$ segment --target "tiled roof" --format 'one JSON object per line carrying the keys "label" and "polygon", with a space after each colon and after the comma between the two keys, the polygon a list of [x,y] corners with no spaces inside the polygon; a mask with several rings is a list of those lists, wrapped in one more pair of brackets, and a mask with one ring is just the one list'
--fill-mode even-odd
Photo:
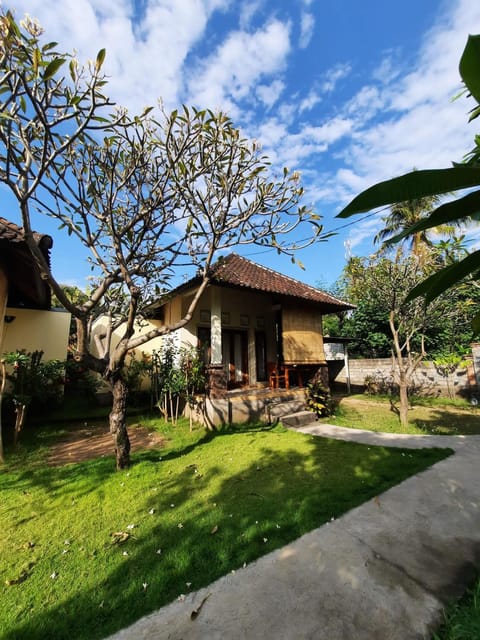
{"label": "tiled roof", "polygon": [[213,264],[211,279],[212,283],[222,284],[276,294],[283,296],[298,298],[312,302],[347,309],[353,308],[353,306],[334,297],[318,289],[253,262],[234,253],[233,253]]}
{"label": "tiled roof", "polygon": [[[8,220],[0,216],[0,240],[17,243],[24,242],[25,238],[23,228]],[[46,249],[50,249],[53,243],[52,238],[47,235],[34,232],[33,234],[34,238],[38,245],[42,245]]]}
{"label": "tiled roof", "polygon": [[[269,293],[280,298],[291,298],[321,306],[324,313],[333,313],[353,309],[354,305],[344,302],[320,290],[253,262],[236,254],[232,253],[225,257],[220,259],[211,267],[210,276],[210,282],[217,285],[243,289],[265,293]],[[163,304],[174,296],[199,284],[200,279],[196,277],[188,281],[165,296],[159,302]]]}
{"label": "tiled roof", "polygon": [[[51,292],[47,282],[41,278],[38,268],[25,241],[24,229],[0,216],[0,268],[6,274],[8,283],[8,306],[47,309],[51,308]],[[34,232],[33,237],[50,267],[50,250],[53,244],[51,236]]]}

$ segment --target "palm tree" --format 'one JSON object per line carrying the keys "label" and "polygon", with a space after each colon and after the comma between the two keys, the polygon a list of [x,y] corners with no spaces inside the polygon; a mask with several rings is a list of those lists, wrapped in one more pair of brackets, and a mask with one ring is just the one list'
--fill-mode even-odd
{"label": "palm tree", "polygon": [[[381,244],[383,248],[387,242],[395,236],[407,230],[415,224],[428,217],[438,204],[440,198],[437,196],[429,196],[397,203],[392,206],[389,214],[382,219],[385,225],[374,237],[374,242]],[[428,236],[428,232],[424,230],[409,235],[405,240],[408,240],[410,249],[413,254],[419,256],[424,252],[424,247],[431,247],[433,244]],[[451,234],[452,228],[445,225],[440,228],[436,227],[436,232]]]}

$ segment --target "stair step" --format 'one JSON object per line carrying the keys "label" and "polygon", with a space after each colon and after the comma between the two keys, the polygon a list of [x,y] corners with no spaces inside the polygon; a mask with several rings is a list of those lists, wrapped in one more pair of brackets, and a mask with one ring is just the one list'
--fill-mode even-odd
{"label": "stair step", "polygon": [[303,398],[299,398],[297,399],[291,399],[287,401],[275,402],[269,403],[268,408],[269,413],[272,418],[283,419],[283,415],[288,415],[302,411],[305,407],[305,402]]}
{"label": "stair step", "polygon": [[315,415],[313,412],[304,410],[282,416],[281,419],[282,422],[285,426],[294,428],[306,425],[316,421]]}

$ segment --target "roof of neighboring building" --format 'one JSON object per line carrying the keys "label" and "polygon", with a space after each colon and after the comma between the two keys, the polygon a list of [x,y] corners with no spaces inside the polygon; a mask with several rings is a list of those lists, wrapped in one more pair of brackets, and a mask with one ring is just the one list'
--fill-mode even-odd
{"label": "roof of neighboring building", "polygon": [[[210,278],[211,284],[267,293],[283,298],[293,298],[322,306],[324,312],[331,313],[351,309],[355,306],[342,301],[316,288],[251,261],[233,253],[220,259],[211,267]],[[196,277],[190,280],[171,292],[168,297],[189,289],[199,283],[200,278]]]}
{"label": "roof of neighboring building", "polygon": [[[38,268],[31,254],[25,241],[24,229],[16,224],[0,216],[0,267],[6,273],[9,288],[8,295],[8,306],[22,306],[34,308],[50,309],[51,303],[51,294],[49,286],[40,276]],[[53,243],[51,236],[34,232],[33,236],[49,265],[50,263],[50,253]]]}

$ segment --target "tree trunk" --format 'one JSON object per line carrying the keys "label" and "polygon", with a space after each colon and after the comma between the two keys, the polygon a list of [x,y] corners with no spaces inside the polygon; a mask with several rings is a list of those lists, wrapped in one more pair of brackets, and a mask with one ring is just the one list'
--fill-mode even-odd
{"label": "tree trunk", "polygon": [[401,425],[406,428],[408,424],[408,410],[409,404],[407,383],[405,374],[402,371],[400,374],[399,391],[400,399],[399,416]]}
{"label": "tree trunk", "polygon": [[26,416],[27,405],[21,404],[15,404],[15,413],[16,417],[14,431],[14,440],[13,445],[15,449],[18,444],[19,435],[24,425]]}
{"label": "tree trunk", "polygon": [[113,397],[112,410],[109,417],[110,432],[114,441],[116,460],[116,466],[118,470],[130,467],[130,443],[127,430],[126,421],[126,402],[128,393],[128,389],[126,384],[121,377],[117,377],[111,384]]}

